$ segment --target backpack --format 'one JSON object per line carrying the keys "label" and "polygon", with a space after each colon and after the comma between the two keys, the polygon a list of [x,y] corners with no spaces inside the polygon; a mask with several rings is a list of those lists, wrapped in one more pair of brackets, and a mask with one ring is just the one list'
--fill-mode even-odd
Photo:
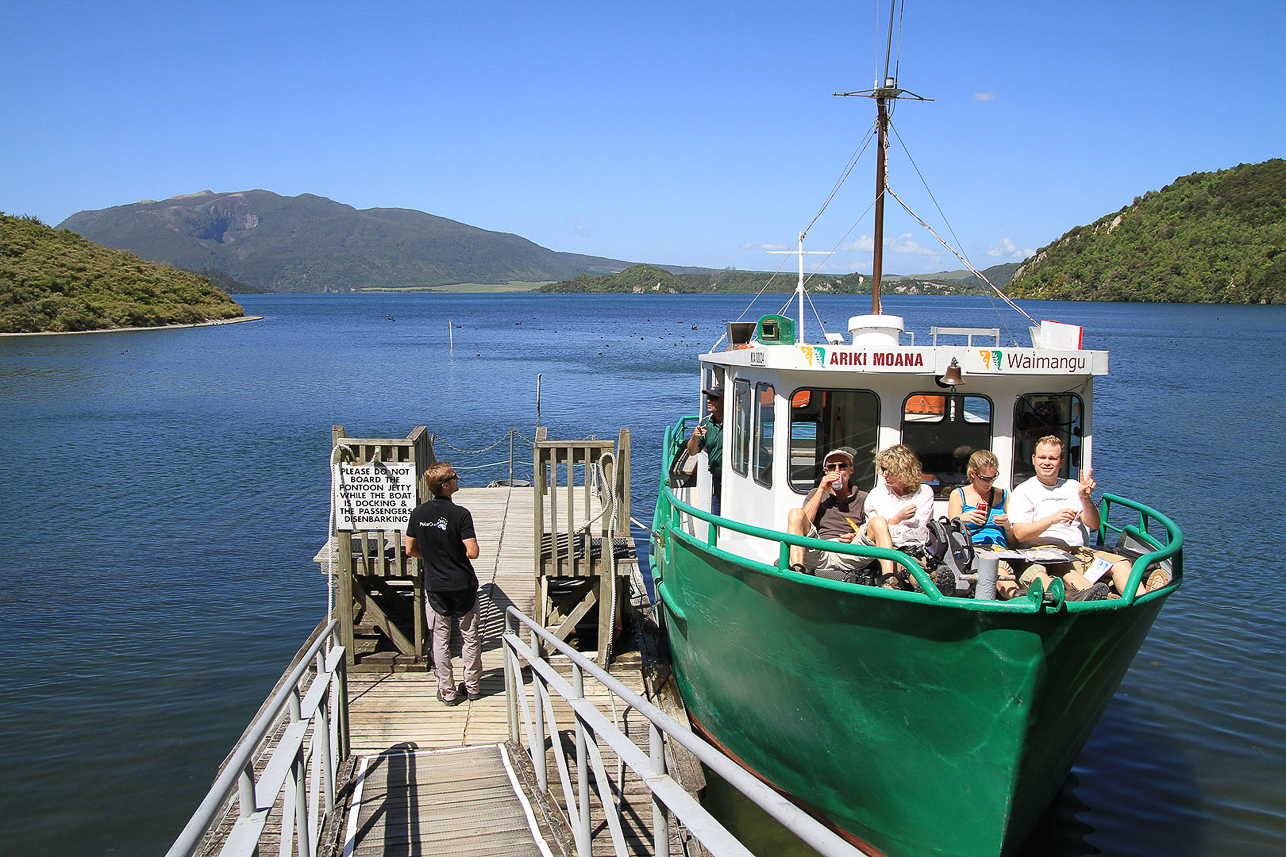
{"label": "backpack", "polygon": [[[943,516],[928,522],[929,539],[926,549],[927,570],[943,572],[934,576],[944,594],[966,594],[970,584],[963,576],[972,570],[975,554],[974,547],[970,535],[960,520]],[[949,571],[955,586],[948,585],[945,571]]]}

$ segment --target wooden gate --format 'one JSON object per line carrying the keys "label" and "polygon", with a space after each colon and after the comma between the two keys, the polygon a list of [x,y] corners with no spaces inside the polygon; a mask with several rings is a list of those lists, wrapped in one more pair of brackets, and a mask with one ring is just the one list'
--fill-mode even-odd
{"label": "wooden gate", "polygon": [[[423,573],[417,561],[405,553],[402,527],[405,521],[395,527],[342,529],[336,514],[335,559],[337,570],[336,612],[340,623],[341,640],[347,652],[348,662],[356,670],[426,669],[426,621],[423,609]],[[332,428],[333,451],[332,465],[369,466],[375,474],[395,463],[412,465],[415,497],[409,502],[412,509],[429,498],[424,472],[436,460],[427,427],[419,426],[405,439],[348,438],[342,425]],[[358,626],[368,632],[359,643],[356,633]]]}

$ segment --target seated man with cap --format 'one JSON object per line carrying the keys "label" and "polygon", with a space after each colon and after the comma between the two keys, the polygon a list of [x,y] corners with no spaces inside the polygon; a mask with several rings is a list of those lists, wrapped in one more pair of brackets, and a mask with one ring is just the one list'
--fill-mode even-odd
{"label": "seated man with cap", "polygon": [[[848,447],[840,447],[828,453],[823,461],[824,471],[818,486],[808,494],[801,508],[790,510],[786,532],[795,535],[843,543],[892,548],[888,525],[883,518],[866,519],[863,509],[867,494],[852,484],[854,450]],[[790,545],[791,570],[849,582],[873,583],[869,574],[860,574],[873,562],[872,558]],[[892,560],[879,560],[883,574],[892,573]]]}

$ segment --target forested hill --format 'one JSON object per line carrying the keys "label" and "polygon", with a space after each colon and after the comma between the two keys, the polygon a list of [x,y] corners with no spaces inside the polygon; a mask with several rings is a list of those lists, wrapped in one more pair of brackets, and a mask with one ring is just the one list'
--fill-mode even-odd
{"label": "forested hill", "polygon": [[494,284],[547,282],[569,278],[586,271],[602,273],[624,269],[628,262],[549,250],[515,234],[494,232],[416,210],[389,208],[360,209],[313,194],[286,197],[265,190],[219,193],[209,191],[73,214],[59,225],[97,242],[191,270],[216,268],[258,289],[279,292],[357,291],[367,289],[418,289],[462,283]]}
{"label": "forested hill", "polygon": [[[652,265],[636,265],[618,273],[600,276],[582,274],[571,280],[547,285],[538,290],[546,292],[668,294],[695,293],[787,293],[797,288],[796,272],[777,273],[742,271],[730,269],[709,272],[673,274]],[[991,291],[966,270],[918,277],[892,277],[882,282],[882,294],[970,294]],[[853,273],[844,275],[812,275],[807,278],[807,289],[814,294],[871,294],[871,279],[869,275]],[[1015,265],[1009,264],[986,269],[983,273],[998,287],[1005,286]]]}
{"label": "forested hill", "polygon": [[1119,210],[1089,225],[1071,230],[1049,246],[1041,249],[1016,272],[1010,291],[1014,297],[1108,301],[1286,304],[1286,160],[1274,159],[1258,164],[1244,164],[1224,171],[1186,175],[1159,191],[1150,191]]}
{"label": "forested hill", "polygon": [[132,253],[101,247],[74,233],[45,226],[35,218],[0,215],[0,332],[53,332],[192,323],[242,317],[243,309],[201,275],[140,259]]}

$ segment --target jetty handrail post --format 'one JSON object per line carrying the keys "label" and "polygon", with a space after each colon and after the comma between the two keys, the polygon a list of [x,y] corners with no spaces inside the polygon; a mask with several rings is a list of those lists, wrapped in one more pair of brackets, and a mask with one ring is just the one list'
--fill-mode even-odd
{"label": "jetty handrail post", "polygon": [[[506,684],[506,712],[509,729],[510,741],[515,745],[520,745],[520,732],[518,714],[518,694],[521,690],[521,672],[515,656],[510,651],[508,647],[503,647]],[[511,616],[507,612],[504,618],[505,634],[516,634],[518,631]]]}
{"label": "jetty handrail post", "polygon": [[[531,749],[533,765],[535,765],[538,785],[543,792],[548,790],[547,754],[545,750],[544,697],[543,679],[533,670],[532,681],[535,713],[534,740]],[[530,641],[532,649],[541,658],[544,652],[540,647],[540,640],[534,627],[530,631]]]}
{"label": "jetty handrail post", "polygon": [[[329,693],[322,695],[319,701],[317,719],[314,731],[316,743],[315,759],[319,756],[322,762],[321,767],[322,791],[324,796],[326,813],[333,809],[334,799],[334,790],[330,733],[331,709],[331,698]],[[318,677],[324,674],[324,657],[320,649],[315,659],[315,666]]]}
{"label": "jetty handrail post", "polygon": [[[587,760],[587,742],[584,723],[576,716],[575,721],[578,806],[579,810],[577,839],[577,846],[580,857],[592,857],[588,769]],[[573,699],[584,700],[584,687],[583,672],[579,664],[572,662],[572,677]],[[604,811],[609,812],[604,801]]]}
{"label": "jetty handrail post", "polygon": [[[670,855],[668,820],[666,809],[653,792],[651,803],[654,832],[654,854],[658,857]],[[652,764],[652,776],[661,777],[667,774],[662,733],[657,724],[649,722],[649,754]],[[623,783],[623,773],[620,781]]]}

